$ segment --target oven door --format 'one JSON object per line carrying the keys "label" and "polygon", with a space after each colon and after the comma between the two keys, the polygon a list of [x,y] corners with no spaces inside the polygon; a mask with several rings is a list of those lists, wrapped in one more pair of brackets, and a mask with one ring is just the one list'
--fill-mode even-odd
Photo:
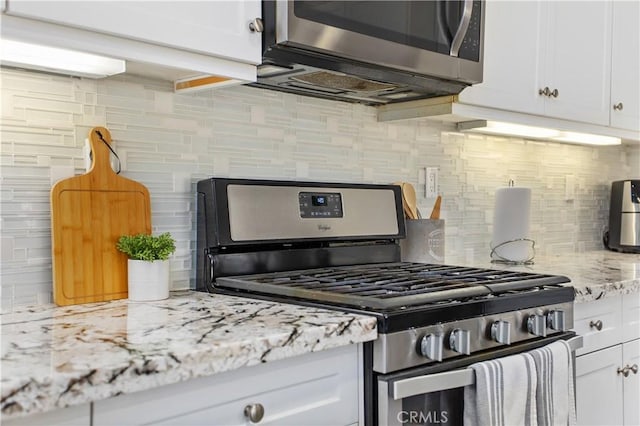
{"label": "oven door", "polygon": [[467,367],[474,363],[528,351],[548,344],[559,339],[567,340],[572,349],[575,358],[575,350],[582,347],[582,338],[571,331],[556,336],[512,347],[454,360],[431,366],[412,369],[403,372],[377,376],[377,425],[389,425],[462,425],[464,408],[463,403],[464,387],[473,384],[475,380],[473,371]]}
{"label": "oven door", "polygon": [[482,80],[483,18],[484,14],[483,0],[391,1],[332,1],[276,0],[276,43],[397,69],[475,84]]}

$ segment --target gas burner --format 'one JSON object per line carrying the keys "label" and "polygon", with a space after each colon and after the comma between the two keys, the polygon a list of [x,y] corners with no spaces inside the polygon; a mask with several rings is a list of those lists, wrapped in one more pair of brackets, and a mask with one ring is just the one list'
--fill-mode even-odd
{"label": "gas burner", "polygon": [[239,289],[257,292],[339,304],[348,306],[372,308],[397,308],[403,306],[450,303],[473,299],[489,298],[504,293],[515,293],[527,291],[543,286],[559,284],[570,281],[565,277],[537,274],[444,265],[399,262],[313,269],[227,277],[220,277],[215,284],[220,287]]}

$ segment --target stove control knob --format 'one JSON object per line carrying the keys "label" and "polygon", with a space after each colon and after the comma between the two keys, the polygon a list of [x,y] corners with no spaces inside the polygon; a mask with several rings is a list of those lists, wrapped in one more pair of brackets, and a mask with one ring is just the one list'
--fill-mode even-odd
{"label": "stove control knob", "polygon": [[420,348],[421,354],[425,357],[432,360],[440,362],[442,361],[443,353],[443,336],[441,333],[435,334],[430,333],[426,335],[421,339]]}
{"label": "stove control knob", "polygon": [[566,331],[565,316],[565,312],[561,310],[551,310],[547,315],[547,319],[548,327],[556,331]]}
{"label": "stove control knob", "polygon": [[450,333],[449,341],[450,349],[461,354],[470,355],[470,335],[469,331],[461,329],[455,329]]}
{"label": "stove control knob", "polygon": [[546,326],[546,317],[542,314],[533,314],[528,317],[527,324],[527,328],[530,333],[534,335],[542,337],[546,337],[547,333]]}
{"label": "stove control knob", "polygon": [[502,320],[498,320],[492,323],[491,330],[491,338],[496,342],[501,344],[510,345],[511,341],[510,330],[511,324],[507,321]]}

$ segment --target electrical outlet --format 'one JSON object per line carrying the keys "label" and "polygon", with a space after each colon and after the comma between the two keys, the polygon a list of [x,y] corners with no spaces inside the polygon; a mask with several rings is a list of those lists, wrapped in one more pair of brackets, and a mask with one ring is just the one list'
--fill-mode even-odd
{"label": "electrical outlet", "polygon": [[438,167],[426,167],[426,185],[425,194],[426,198],[436,198],[438,194]]}

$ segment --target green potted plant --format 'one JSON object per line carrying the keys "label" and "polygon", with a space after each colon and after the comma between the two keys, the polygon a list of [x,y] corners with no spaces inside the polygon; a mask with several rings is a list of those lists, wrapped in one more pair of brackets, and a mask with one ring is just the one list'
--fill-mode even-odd
{"label": "green potted plant", "polygon": [[155,236],[146,234],[124,235],[119,238],[116,245],[117,249],[128,256],[128,296],[131,301],[148,301],[165,299],[169,297],[169,283],[170,279],[169,256],[175,252],[175,242],[170,233],[165,233]]}

